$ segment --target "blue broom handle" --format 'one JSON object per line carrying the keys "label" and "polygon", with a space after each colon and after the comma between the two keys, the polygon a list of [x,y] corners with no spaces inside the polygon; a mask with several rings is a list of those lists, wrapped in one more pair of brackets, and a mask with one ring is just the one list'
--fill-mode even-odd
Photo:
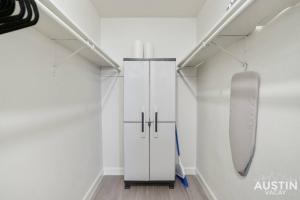
{"label": "blue broom handle", "polygon": [[180,152],[179,145],[178,135],[177,126],[175,126],[175,131],[176,139],[176,143],[178,156],[180,156]]}

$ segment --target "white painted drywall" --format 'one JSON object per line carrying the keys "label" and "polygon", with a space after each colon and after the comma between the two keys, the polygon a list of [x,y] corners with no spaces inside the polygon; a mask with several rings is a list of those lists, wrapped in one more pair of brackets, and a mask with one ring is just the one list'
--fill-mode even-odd
{"label": "white painted drywall", "polygon": [[109,75],[117,76],[119,75],[109,69],[103,69],[102,72],[101,92],[102,104],[102,126],[103,156],[103,166],[106,174],[115,175],[122,174],[123,164],[123,77],[103,77]]}
{"label": "white painted drywall", "polygon": [[101,18],[101,46],[103,50],[113,57],[122,66],[124,56],[125,57],[133,57],[132,50],[134,41],[138,39],[144,42],[150,42],[153,44],[155,57],[174,57],[179,59],[187,53],[192,48],[195,43],[196,31],[195,22],[196,24],[195,18]]}
{"label": "white painted drywall", "polygon": [[54,71],[53,65],[71,53],[42,35],[33,28],[29,28],[0,36],[0,45],[1,62],[0,70],[0,200],[82,200],[85,195],[102,169],[102,158],[100,116],[100,69],[81,58],[76,56],[69,60]]}
{"label": "white painted drywall", "polygon": [[181,71],[181,74],[178,75],[177,82],[177,122],[178,130],[180,145],[180,149],[181,157],[183,164],[186,169],[186,173],[190,174],[194,174],[196,166],[196,145],[197,123],[197,69],[186,69]]}
{"label": "white painted drywall", "polygon": [[76,26],[93,40],[96,44],[100,45],[100,32],[101,34],[100,18],[98,12],[93,4],[90,0],[42,0],[40,1],[47,2],[52,2],[56,7],[62,11],[64,15],[68,17],[74,22]]}
{"label": "white painted drywall", "polygon": [[[196,20],[193,18],[103,18],[101,25],[101,47],[119,63],[122,65],[124,57],[132,57],[132,46],[135,40],[139,39],[145,42],[150,41],[155,49],[155,57],[172,57],[179,58],[184,55],[195,45],[196,39]],[[106,77],[102,82],[102,89],[103,107],[102,117],[103,137],[103,159],[105,171],[109,174],[118,174],[122,173],[123,163],[123,132],[122,128],[123,114],[123,94],[122,77]],[[178,123],[181,141],[183,162],[185,166],[193,170],[195,168],[196,156],[196,108],[197,102],[195,98],[181,78],[178,78]],[[186,77],[196,92],[196,72],[193,77]],[[109,69],[102,72],[105,75],[113,73]]]}
{"label": "white painted drywall", "polygon": [[300,127],[300,62],[299,58],[300,52],[300,6],[283,15],[259,32],[254,32],[250,37],[231,46],[229,50],[249,62],[249,69],[258,72],[261,77],[261,86],[258,122],[256,152],[248,176],[243,178],[236,173],[232,162],[229,140],[229,92],[231,79],[233,74],[242,71],[241,65],[230,57],[221,53],[210,59],[207,64],[199,69],[198,96],[198,122],[197,167],[218,200],[243,200],[287,199],[292,200],[300,198],[300,191],[292,191],[283,196],[267,196],[261,191],[253,191],[256,181],[263,178],[274,177],[270,180],[279,181],[289,179],[298,181],[299,188],[300,174],[299,167],[300,159],[299,155],[300,139],[299,131]]}

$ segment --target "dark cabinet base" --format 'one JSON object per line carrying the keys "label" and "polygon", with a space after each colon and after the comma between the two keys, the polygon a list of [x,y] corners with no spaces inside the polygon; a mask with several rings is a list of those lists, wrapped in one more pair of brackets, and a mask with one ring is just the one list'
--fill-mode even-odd
{"label": "dark cabinet base", "polygon": [[130,189],[131,185],[162,185],[169,186],[169,189],[174,189],[175,183],[175,181],[124,181],[124,188],[126,189]]}

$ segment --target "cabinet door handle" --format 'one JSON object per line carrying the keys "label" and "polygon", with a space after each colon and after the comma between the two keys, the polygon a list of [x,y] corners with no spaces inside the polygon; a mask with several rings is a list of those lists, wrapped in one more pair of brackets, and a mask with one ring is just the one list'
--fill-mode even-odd
{"label": "cabinet door handle", "polygon": [[145,125],[144,120],[144,112],[140,113],[142,114],[141,118],[142,116],[142,123],[141,121],[142,125],[142,132],[144,132],[144,123]]}
{"label": "cabinet door handle", "polygon": [[158,132],[158,112],[155,112],[155,132]]}

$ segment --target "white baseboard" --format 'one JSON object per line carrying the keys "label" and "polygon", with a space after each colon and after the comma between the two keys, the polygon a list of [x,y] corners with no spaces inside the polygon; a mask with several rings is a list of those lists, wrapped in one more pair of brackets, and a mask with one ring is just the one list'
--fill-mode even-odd
{"label": "white baseboard", "polygon": [[122,167],[105,167],[104,170],[104,175],[123,175],[124,173],[124,171]]}
{"label": "white baseboard", "polygon": [[[112,168],[103,168],[105,169],[100,171],[100,172],[83,198],[83,200],[93,200],[95,197],[100,184],[102,180],[104,175],[123,175],[123,168],[119,167],[114,167]],[[185,170],[187,175],[196,175],[197,179],[201,185],[209,200],[218,200],[217,198],[207,183],[202,175],[199,170],[193,167],[186,167]]]}
{"label": "white baseboard", "polygon": [[207,183],[203,176],[198,169],[195,169],[196,173],[197,180],[198,180],[202,187],[205,193],[209,200],[218,200],[216,196],[211,189]]}
{"label": "white baseboard", "polygon": [[102,180],[104,175],[103,170],[101,170],[94,181],[89,189],[86,193],[84,197],[83,196],[83,200],[94,200],[94,198],[95,198],[100,184]]}
{"label": "white baseboard", "polygon": [[[104,175],[124,175],[124,169],[121,167],[105,167],[104,170]],[[196,168],[194,167],[186,167],[185,169],[186,175],[196,175]]]}

